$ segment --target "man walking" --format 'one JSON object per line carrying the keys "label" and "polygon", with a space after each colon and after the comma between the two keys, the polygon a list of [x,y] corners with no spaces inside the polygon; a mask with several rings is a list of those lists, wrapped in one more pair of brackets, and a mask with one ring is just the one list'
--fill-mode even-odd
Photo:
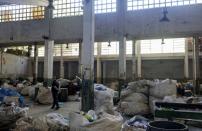
{"label": "man walking", "polygon": [[[54,108],[57,110],[60,108],[59,105],[58,101],[59,102],[58,98],[59,92],[59,84],[57,80],[55,79],[54,79],[52,84],[52,88],[51,88],[53,100],[53,104],[51,108],[51,109],[55,109]],[[56,108],[55,107],[56,105]]]}

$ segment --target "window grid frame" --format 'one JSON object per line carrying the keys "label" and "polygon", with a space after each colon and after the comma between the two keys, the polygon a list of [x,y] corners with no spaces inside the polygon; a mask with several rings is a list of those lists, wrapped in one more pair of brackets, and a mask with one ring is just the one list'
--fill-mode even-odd
{"label": "window grid frame", "polygon": [[146,9],[157,8],[168,7],[179,6],[190,5],[197,4],[201,4],[202,2],[201,0],[127,0],[127,11],[138,10]]}
{"label": "window grid frame", "polygon": [[54,0],[53,4],[55,8],[53,11],[53,18],[63,17],[74,16],[78,16],[83,15],[82,2],[82,0]]}
{"label": "window grid frame", "polygon": [[[161,39],[157,39],[145,40],[141,40],[141,54],[172,54],[181,53],[185,53],[185,38],[175,38],[173,39],[165,39],[165,44],[161,44]],[[169,50],[169,47],[168,45],[173,45],[171,46],[170,47],[171,50]],[[153,46],[156,46],[157,44],[161,46],[155,47]],[[167,45],[168,47],[166,47]],[[155,48],[155,52],[154,50]]]}
{"label": "window grid frame", "polygon": [[34,20],[38,19],[36,20],[43,19],[45,16],[45,7],[39,6],[23,5],[1,5],[0,8],[0,22],[5,22],[18,21],[31,20],[35,19]]}
{"label": "window grid frame", "polygon": [[111,13],[116,12],[117,5],[116,0],[97,0],[93,1],[95,2],[94,6],[95,10],[95,14],[96,14]]}

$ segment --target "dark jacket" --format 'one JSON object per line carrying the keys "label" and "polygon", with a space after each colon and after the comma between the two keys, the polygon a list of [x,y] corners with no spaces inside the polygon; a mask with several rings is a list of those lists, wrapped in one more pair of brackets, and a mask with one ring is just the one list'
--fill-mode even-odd
{"label": "dark jacket", "polygon": [[52,93],[58,93],[59,91],[59,82],[55,80],[54,80],[52,84],[52,89],[51,87]]}

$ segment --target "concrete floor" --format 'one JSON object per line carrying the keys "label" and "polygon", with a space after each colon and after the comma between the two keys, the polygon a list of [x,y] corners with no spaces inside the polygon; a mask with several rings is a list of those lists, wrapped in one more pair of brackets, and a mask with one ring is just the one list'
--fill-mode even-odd
{"label": "concrete floor", "polygon": [[80,102],[65,102],[67,103],[62,103],[61,106],[62,107],[58,110],[51,109],[51,105],[42,105],[34,103],[30,106],[30,108],[28,112],[28,116],[29,115],[33,117],[36,117],[48,114],[49,113],[56,112],[54,113],[59,113],[66,117],[70,116],[69,115],[69,112],[79,112],[80,110]]}

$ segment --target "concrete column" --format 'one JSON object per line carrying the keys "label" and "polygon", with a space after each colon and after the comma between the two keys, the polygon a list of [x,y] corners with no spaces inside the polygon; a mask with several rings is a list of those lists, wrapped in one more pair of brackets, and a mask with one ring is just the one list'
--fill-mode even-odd
{"label": "concrete column", "polygon": [[122,38],[119,42],[119,79],[125,81],[126,79],[126,37],[122,37]]}
{"label": "concrete column", "polygon": [[94,1],[92,0],[84,0],[83,3],[83,8],[84,12],[83,17],[83,40],[81,56],[81,62],[82,66],[81,70],[82,74],[82,110],[84,111],[88,111],[92,109],[94,109],[94,68],[94,22],[95,24],[94,15]]}
{"label": "concrete column", "polygon": [[121,40],[119,42],[119,86],[118,90],[119,94],[119,99],[121,95],[121,91],[125,83],[126,79],[126,37],[121,37]]}
{"label": "concrete column", "polygon": [[78,64],[79,62],[78,68],[78,73],[80,78],[81,76],[81,57],[82,47],[82,43],[83,42],[79,43],[79,57]]}
{"label": "concrete column", "polygon": [[142,62],[141,61],[141,41],[137,41],[137,44],[136,42],[137,48],[136,46],[137,50],[137,74],[138,78],[141,78],[142,76],[141,69],[142,71],[141,66]]}
{"label": "concrete column", "polygon": [[45,40],[45,48],[44,63],[44,86],[47,87],[47,86],[51,86],[51,84],[53,76],[53,57],[54,45],[54,41],[50,40]]}
{"label": "concrete column", "polygon": [[137,41],[133,40],[132,47],[132,71],[133,77],[132,75],[133,80],[136,80],[136,75],[137,77],[136,72],[137,68],[136,61],[136,42]]}
{"label": "concrete column", "polygon": [[63,50],[63,44],[61,44],[60,47],[61,51],[60,60],[60,78],[64,78],[64,63]]}
{"label": "concrete column", "polygon": [[38,47],[35,43],[34,50],[34,63],[33,76],[33,83],[36,83],[37,82],[38,74]]}
{"label": "concrete column", "polygon": [[189,43],[187,42],[189,42],[187,38],[185,41],[185,52],[184,65],[184,75],[185,79],[189,79],[189,56],[188,45]]}
{"label": "concrete column", "polygon": [[102,70],[103,74],[103,84],[106,84],[107,72],[107,70],[106,61],[103,61],[103,72]]}
{"label": "concrete column", "polygon": [[193,39],[193,80],[195,89],[194,92],[195,94],[199,94],[199,88],[200,84],[199,86],[200,72],[200,67],[199,63],[200,65],[199,50],[199,37],[197,36],[196,35]]}
{"label": "concrete column", "polygon": [[117,0],[117,22],[118,20],[117,26],[118,30],[119,34],[118,32],[119,44],[119,90],[118,88],[119,94],[119,98],[120,98],[122,87],[125,83],[126,77],[126,38],[125,25],[124,27],[125,23],[125,16],[127,7],[126,4],[127,6],[127,1],[125,0]]}
{"label": "concrete column", "polygon": [[97,83],[101,83],[101,43],[97,43]]}

